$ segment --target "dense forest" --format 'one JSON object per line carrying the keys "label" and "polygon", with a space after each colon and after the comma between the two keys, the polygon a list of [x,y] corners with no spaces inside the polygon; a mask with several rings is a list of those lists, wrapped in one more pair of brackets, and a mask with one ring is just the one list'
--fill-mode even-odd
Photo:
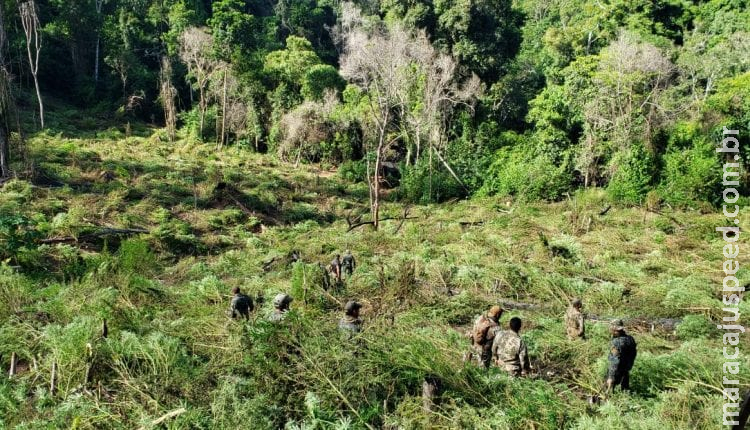
{"label": "dense forest", "polygon": [[[591,4],[574,1],[371,1],[354,4],[323,0],[287,1],[63,0],[3,3],[5,70],[22,102],[38,104],[36,123],[44,125],[44,98],[62,99],[96,118],[119,117],[165,126],[171,140],[179,130],[203,141],[277,154],[284,160],[342,166],[354,178],[365,180],[368,162],[402,165],[401,198],[417,202],[442,201],[471,194],[520,196],[526,199],[558,199],[577,187],[605,186],[614,199],[635,205],[649,199],[683,207],[717,202],[717,157],[712,148],[722,127],[743,128],[750,122],[748,90],[750,12],[744,1],[610,1]],[[46,122],[51,133],[63,126]]]}
{"label": "dense forest", "polygon": [[[0,369],[0,429],[96,428],[259,429],[715,429],[722,423],[722,317],[723,241],[714,228],[731,222],[720,208],[727,161],[739,172],[737,226],[748,226],[750,135],[750,3],[745,0],[159,0],[0,0]],[[498,368],[482,369],[464,360],[471,324],[495,304],[505,308],[500,324],[519,316],[531,366],[527,376],[514,379]],[[605,392],[601,381],[608,365],[609,323],[620,319],[639,344],[629,392]],[[568,339],[563,316],[574,298],[581,298],[587,318],[586,339]],[[349,300],[361,302],[363,330],[351,339],[336,326]],[[352,274],[335,283],[325,267],[347,249],[358,259]],[[255,308],[247,322],[227,314],[235,287],[253,300]],[[738,130],[739,157],[731,159],[716,150],[725,129]],[[294,299],[282,323],[271,323],[272,299],[281,292]],[[745,234],[740,237],[738,284],[750,285]],[[736,375],[743,393],[750,389],[750,360],[744,350]],[[737,302],[737,313],[749,316],[748,300]]]}

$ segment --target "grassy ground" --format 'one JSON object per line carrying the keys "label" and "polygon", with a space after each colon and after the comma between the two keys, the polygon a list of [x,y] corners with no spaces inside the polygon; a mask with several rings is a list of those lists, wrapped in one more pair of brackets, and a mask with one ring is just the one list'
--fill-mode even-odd
{"label": "grassy ground", "polygon": [[[498,198],[409,208],[410,221],[386,221],[378,233],[365,226],[349,232],[346,218],[366,210],[367,188],[308,166],[292,166],[236,148],[221,150],[184,140],[170,144],[161,130],[138,129],[128,138],[121,129],[114,128],[67,139],[65,132],[30,137],[27,148],[33,179],[8,181],[0,191],[1,249],[5,259],[0,275],[0,343],[1,365],[7,370],[12,351],[19,355],[21,373],[11,380],[0,378],[0,428],[317,428],[504,428],[657,429],[718,428],[721,418],[721,339],[713,321],[721,316],[722,241],[713,228],[727,224],[722,214],[616,207],[599,216],[608,201],[597,189],[551,204],[518,204]],[[460,362],[468,346],[463,333],[475,316],[497,301],[534,304],[526,309],[511,309],[502,317],[521,316],[534,370],[531,378],[516,381],[495,370],[483,372]],[[632,374],[633,394],[617,394],[599,407],[587,404],[586,397],[600,393],[608,343],[606,322],[589,324],[586,342],[567,341],[561,319],[570,297],[582,297],[586,311],[604,320],[622,316],[639,344],[639,356]],[[317,262],[325,263],[350,248],[360,264],[344,288],[323,292]],[[353,298],[361,300],[367,328],[353,343],[340,338],[336,328],[342,303]],[[233,285],[262,301],[251,323],[230,322],[225,313]],[[287,323],[277,327],[263,321],[276,292],[290,292],[295,298]],[[421,383],[430,374],[443,380],[443,393],[436,411],[422,411]],[[145,229],[150,233],[98,240],[89,236],[106,228]],[[215,187],[230,183],[244,209]],[[387,202],[384,216],[400,217],[404,206]],[[300,250],[305,264],[289,264],[290,251]],[[676,329],[659,324],[670,317],[682,320]],[[741,380],[748,382],[750,363],[745,357]],[[51,367],[56,369],[56,392],[50,392]],[[104,319],[109,327],[106,339],[100,335]],[[747,283],[750,274],[743,269],[738,275]],[[744,211],[741,226],[750,222]]]}

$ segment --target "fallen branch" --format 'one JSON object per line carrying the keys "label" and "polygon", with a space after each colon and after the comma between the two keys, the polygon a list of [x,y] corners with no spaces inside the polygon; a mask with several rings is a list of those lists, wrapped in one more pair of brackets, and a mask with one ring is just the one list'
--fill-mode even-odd
{"label": "fallen branch", "polygon": [[672,221],[680,227],[684,227],[684,224],[678,220],[673,216],[668,214],[666,214],[656,209],[648,208],[647,211],[666,217]]}
{"label": "fallen branch", "polygon": [[394,231],[393,233],[394,235],[398,233],[404,224],[409,214],[410,208],[409,206],[405,206],[403,216],[401,221]]}
{"label": "fallen branch", "polygon": [[116,236],[140,234],[149,234],[148,230],[138,228],[132,229],[105,228],[94,232],[83,234],[77,237],[74,236],[58,237],[43,239],[37,241],[42,244],[68,243],[75,242],[73,243],[82,242],[91,242],[107,236]]}
{"label": "fallen branch", "polygon": [[603,216],[607,214],[612,207],[613,206],[609,205],[599,212],[599,216]]}
{"label": "fallen branch", "polygon": [[[151,427],[154,427],[169,419],[182,414],[186,412],[186,408],[181,408],[174,410],[163,415],[151,423]],[[141,426],[139,430],[145,430],[146,428],[147,427],[142,427]]]}
{"label": "fallen branch", "polygon": [[[360,221],[362,215],[358,215],[353,222],[350,217],[351,216],[347,216],[347,222],[349,226],[347,230],[347,233],[355,229],[365,225],[374,225],[374,221]],[[403,217],[392,217],[380,218],[379,221],[395,220],[399,220],[402,222],[394,232],[394,234],[399,231],[405,221],[411,219],[417,219],[420,217],[412,217],[408,216],[410,207],[409,209],[408,205],[404,210]]]}

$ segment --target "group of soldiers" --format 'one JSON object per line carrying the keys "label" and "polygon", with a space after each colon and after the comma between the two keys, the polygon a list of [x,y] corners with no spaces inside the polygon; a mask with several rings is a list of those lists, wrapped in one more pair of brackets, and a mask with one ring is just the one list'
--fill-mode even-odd
{"label": "group of soldiers", "polygon": [[[344,315],[339,322],[339,327],[348,337],[360,332],[363,322],[359,315],[362,305],[356,301],[350,300],[344,305]],[[243,318],[250,321],[250,314],[254,309],[254,304],[252,298],[242,293],[240,287],[235,287],[231,291],[232,297],[227,315],[234,319]],[[338,253],[329,265],[328,270],[335,278],[338,283],[342,282],[342,276],[351,277],[356,267],[356,262],[351,252],[347,249],[342,258]],[[272,301],[274,310],[268,317],[269,322],[280,322],[285,318],[293,298],[286,293],[278,293]],[[301,261],[301,257],[297,251],[292,251],[293,261]]]}
{"label": "group of soldiers", "polygon": [[[500,318],[505,310],[496,305],[491,307],[487,313],[479,316],[467,336],[471,341],[472,349],[467,358],[473,360],[483,367],[488,368],[493,365],[503,369],[513,376],[525,376],[531,369],[526,344],[519,334],[523,323],[519,317],[509,319],[507,331],[500,328]],[[637,346],[633,337],[627,334],[622,320],[617,319],[610,324],[611,337],[605,386],[606,393],[612,392],[618,385],[623,390],[630,390],[629,376],[637,354]],[[585,340],[585,318],[582,311],[583,303],[578,298],[572,300],[564,318],[566,332],[570,340]]]}
{"label": "group of soldiers", "polygon": [[[344,305],[344,315],[339,322],[339,328],[349,336],[360,333],[363,322],[359,314],[362,306],[358,301],[350,300]],[[248,296],[242,293],[239,287],[232,288],[232,297],[228,314],[232,319],[243,318],[250,321],[250,314],[254,309],[254,305],[252,299]],[[272,313],[267,317],[268,321],[276,323],[284,320],[294,298],[285,293],[279,293],[274,298],[272,302],[274,308]]]}
{"label": "group of soldiers", "polygon": [[349,250],[346,250],[342,258],[339,253],[334,257],[329,266],[329,270],[335,278],[337,282],[341,282],[344,274],[347,278],[351,277],[356,267],[356,262],[353,256]]}
{"label": "group of soldiers", "polygon": [[[500,322],[504,309],[495,304],[484,314],[479,316],[467,336],[471,342],[471,350],[467,355],[466,360],[474,361],[484,368],[495,366],[504,370],[514,377],[525,376],[531,369],[527,347],[520,334],[523,323],[520,318],[514,317],[509,320],[506,331],[501,329]],[[629,390],[629,374],[633,366],[637,353],[636,341],[626,333],[622,320],[614,320],[610,327],[611,338],[605,387],[607,392],[612,392],[618,385],[624,390]],[[585,320],[582,301],[576,298],[572,300],[564,316],[565,329],[569,339],[582,341],[586,339],[585,332]],[[360,316],[361,304],[351,299],[344,307],[344,314],[338,325],[339,329],[349,338],[361,331],[363,322]],[[241,292],[240,287],[234,287],[228,313],[231,318],[242,318],[249,320],[254,307],[252,299]],[[340,284],[343,276],[350,277],[356,268],[356,261],[348,249],[343,256],[336,255],[327,269]],[[280,293],[273,298],[273,311],[267,319],[272,322],[279,322],[284,320],[293,299],[288,294]]]}

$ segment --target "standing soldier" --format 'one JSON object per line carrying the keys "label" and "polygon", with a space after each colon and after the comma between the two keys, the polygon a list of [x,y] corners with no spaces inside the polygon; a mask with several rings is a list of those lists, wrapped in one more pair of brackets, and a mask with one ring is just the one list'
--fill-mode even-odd
{"label": "standing soldier", "polygon": [[231,300],[229,312],[230,317],[234,319],[243,316],[246,320],[250,320],[250,312],[254,309],[253,303],[251,298],[241,293],[240,288],[235,286],[232,290],[233,296]]}
{"label": "standing soldier", "polygon": [[521,318],[513,317],[509,322],[509,330],[499,332],[495,337],[492,347],[492,355],[495,359],[498,366],[506,371],[514,377],[525,376],[530,369],[530,365],[527,350],[525,343],[519,334],[522,324]]}
{"label": "standing soldier", "polygon": [[329,273],[328,272],[325,268],[323,264],[319,262],[318,265],[320,271],[322,276],[322,287],[325,291],[329,290],[331,286]]}
{"label": "standing soldier", "polygon": [[571,303],[571,305],[568,309],[565,315],[565,322],[567,334],[570,339],[585,339],[585,327],[584,316],[582,312],[582,302],[579,298],[574,298]]}
{"label": "standing soldier", "polygon": [[330,265],[330,270],[334,275],[337,283],[341,283],[341,268],[340,255],[337,254],[334,258]]}
{"label": "standing soldier", "polygon": [[361,330],[363,322],[359,316],[359,311],[362,306],[361,304],[352,300],[347,302],[344,309],[345,315],[339,322],[339,329],[350,338],[359,333]]}
{"label": "standing soldier", "polygon": [[490,308],[486,315],[480,315],[475,322],[473,328],[468,334],[472,344],[472,350],[471,354],[484,368],[488,368],[491,362],[493,341],[499,328],[499,320],[504,310],[499,305],[495,305]]}
{"label": "standing soldier", "polygon": [[269,316],[268,320],[272,322],[279,322],[283,320],[286,316],[286,314],[289,310],[289,306],[293,299],[289,295],[282,293],[278,293],[273,300],[274,312]]}
{"label": "standing soldier", "polygon": [[606,390],[608,394],[614,391],[616,386],[620,385],[622,390],[629,390],[629,373],[633,366],[637,353],[637,346],[634,338],[625,332],[624,325],[622,320],[616,320],[611,323],[610,329],[612,337],[608,359],[608,369],[606,381]]}
{"label": "standing soldier", "polygon": [[351,276],[356,267],[356,263],[354,258],[350,251],[351,250],[346,250],[345,254],[343,257],[342,264],[344,273],[347,275],[347,278]]}

